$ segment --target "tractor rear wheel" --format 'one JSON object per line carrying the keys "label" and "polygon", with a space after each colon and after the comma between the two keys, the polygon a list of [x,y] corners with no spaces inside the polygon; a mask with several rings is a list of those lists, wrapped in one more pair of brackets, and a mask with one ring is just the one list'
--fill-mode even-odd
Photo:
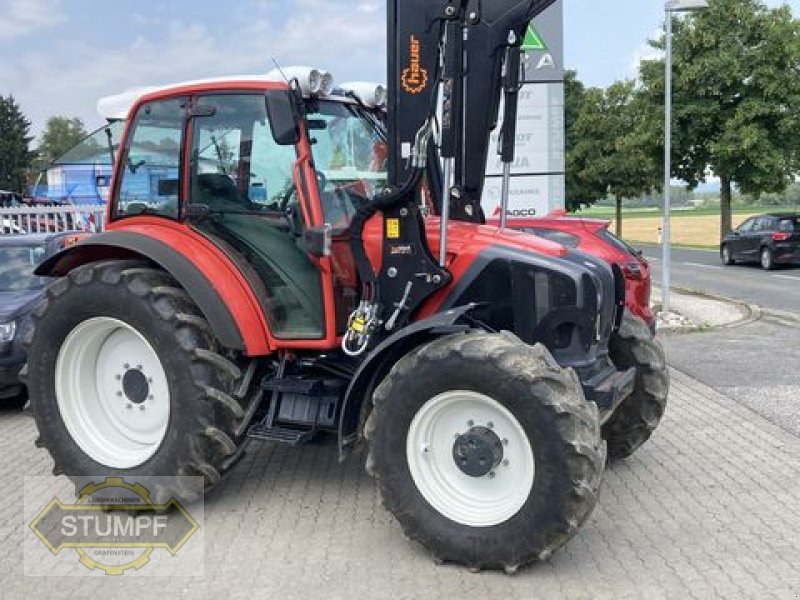
{"label": "tractor rear wheel", "polygon": [[[241,377],[240,367],[223,355],[210,327],[193,301],[169,274],[140,262],[114,261],[84,265],[53,284],[34,315],[35,327],[29,341],[27,375],[31,407],[40,435],[38,444],[47,448],[55,463],[54,474],[66,474],[80,487],[87,477],[112,476],[134,479],[157,477],[150,492],[157,504],[175,497],[189,502],[218,481],[225,465],[237,451],[235,431],[245,411],[232,393]],[[189,489],[175,476],[203,477],[204,485]]]}
{"label": "tractor rear wheel", "polygon": [[618,369],[636,368],[636,374],[634,391],[620,406],[612,417],[603,427],[603,435],[608,443],[608,451],[610,459],[622,459],[631,455],[649,439],[661,421],[666,408],[669,389],[669,374],[663,349],[654,338],[654,334],[642,319],[626,311],[619,331],[612,335],[610,342],[610,357]]}
{"label": "tractor rear wheel", "polygon": [[407,535],[429,549],[437,560],[463,564],[473,569],[504,569],[511,573],[521,565],[546,558],[575,534],[596,504],[606,457],[596,405],[586,401],[574,371],[562,369],[543,346],[528,346],[510,333],[490,334],[480,332],[443,337],[418,348],[400,360],[373,394],[374,406],[364,429],[369,445],[367,469],[377,480],[385,507],[395,515]]}

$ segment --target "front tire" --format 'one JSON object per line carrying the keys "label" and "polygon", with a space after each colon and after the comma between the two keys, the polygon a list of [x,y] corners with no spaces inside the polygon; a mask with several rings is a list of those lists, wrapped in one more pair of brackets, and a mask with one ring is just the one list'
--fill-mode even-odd
{"label": "front tire", "polygon": [[735,260],[734,260],[730,246],[726,244],[722,246],[721,253],[721,261],[724,266],[731,266],[735,264]]}
{"label": "front tire", "polygon": [[612,335],[610,342],[610,357],[618,369],[636,368],[635,386],[632,393],[619,407],[611,418],[603,427],[603,435],[608,443],[608,454],[611,459],[617,460],[629,457],[650,438],[662,419],[666,407],[669,390],[669,374],[663,349],[654,338],[654,334],[643,320],[625,310],[620,330]]}
{"label": "front tire", "polygon": [[41,436],[36,444],[46,447],[55,462],[54,475],[65,474],[79,486],[89,477],[108,476],[135,478],[160,477],[150,491],[157,505],[174,497],[190,502],[203,491],[186,487],[176,476],[202,476],[206,490],[218,481],[229,458],[237,452],[236,428],[244,412],[232,393],[242,374],[237,365],[223,355],[210,327],[195,304],[168,273],[132,261],[115,261],[81,266],[53,284],[34,315],[35,328],[30,341],[27,375],[32,412]]}
{"label": "front tire", "polygon": [[562,369],[543,346],[528,346],[510,333],[495,334],[473,333],[445,337],[418,348],[400,360],[376,390],[373,410],[364,429],[369,443],[367,469],[377,480],[385,507],[397,518],[407,535],[429,549],[437,560],[463,564],[473,569],[504,569],[509,572],[532,561],[545,559],[575,534],[596,504],[607,452],[601,437],[597,407],[585,399],[574,371]]}

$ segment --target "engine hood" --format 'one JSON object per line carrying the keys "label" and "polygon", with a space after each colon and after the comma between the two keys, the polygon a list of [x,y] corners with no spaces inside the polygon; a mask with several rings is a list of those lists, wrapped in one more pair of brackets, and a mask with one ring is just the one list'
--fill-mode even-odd
{"label": "engine hood", "polygon": [[[531,234],[510,229],[501,230],[496,226],[484,225],[455,221],[451,221],[448,228],[448,253],[454,257],[464,253],[473,247],[503,246],[511,249],[528,251],[540,255],[555,257],[565,257],[570,250],[562,245]],[[426,226],[429,243],[432,249],[438,248],[440,237],[440,219],[432,217],[426,220]]]}

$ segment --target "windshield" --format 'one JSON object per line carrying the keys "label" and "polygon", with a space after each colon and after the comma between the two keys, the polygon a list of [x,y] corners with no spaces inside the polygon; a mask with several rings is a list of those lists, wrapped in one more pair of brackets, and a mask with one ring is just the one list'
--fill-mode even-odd
{"label": "windshield", "polygon": [[105,165],[109,167],[113,167],[113,159],[111,155],[111,146],[116,154],[125,128],[125,121],[115,121],[99,129],[86,137],[60,157],[54,162],[52,166],[85,165]]}
{"label": "windshield", "polygon": [[42,288],[46,285],[48,279],[36,276],[32,273],[45,257],[45,247],[41,245],[0,245],[0,292],[32,290]]}
{"label": "windshield", "polygon": [[358,208],[372,198],[387,183],[388,146],[382,133],[376,127],[375,122],[359,106],[330,101],[312,102],[308,110],[307,121],[320,187],[320,192],[325,220],[337,229],[347,226]]}

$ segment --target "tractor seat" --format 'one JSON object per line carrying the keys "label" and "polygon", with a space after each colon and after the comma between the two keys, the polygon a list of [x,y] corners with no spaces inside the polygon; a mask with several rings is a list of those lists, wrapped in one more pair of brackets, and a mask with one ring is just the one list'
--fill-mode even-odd
{"label": "tractor seat", "polygon": [[194,193],[194,203],[207,205],[214,211],[235,211],[248,210],[250,206],[249,200],[242,197],[234,182],[229,176],[217,172],[197,175]]}

